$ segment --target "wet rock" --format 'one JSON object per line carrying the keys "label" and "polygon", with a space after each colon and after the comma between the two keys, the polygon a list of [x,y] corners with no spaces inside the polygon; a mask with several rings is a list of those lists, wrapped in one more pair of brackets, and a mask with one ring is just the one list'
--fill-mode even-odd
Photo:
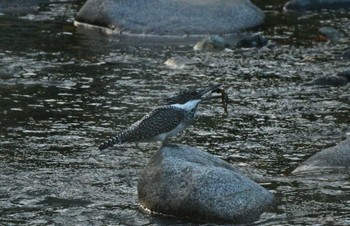
{"label": "wet rock", "polygon": [[336,42],[344,38],[345,36],[345,34],[343,32],[331,27],[321,27],[319,30],[320,33],[326,37],[326,39],[330,40],[332,42]]}
{"label": "wet rock", "polygon": [[322,151],[317,153],[308,159],[300,166],[293,171],[293,174],[307,173],[310,172],[318,173],[322,173],[326,170],[331,170],[342,169],[350,167],[350,138],[348,138],[337,145],[333,147],[328,148]]}
{"label": "wet rock", "polygon": [[188,146],[175,144],[162,147],[162,148],[156,152],[143,172],[138,183],[138,195],[141,205],[149,210],[165,214],[196,219],[201,221],[212,222],[248,223],[256,220],[262,212],[266,211],[275,201],[273,194],[250,179],[245,176],[231,165],[224,161],[210,154]]}
{"label": "wet rock", "polygon": [[349,83],[350,81],[350,70],[345,70],[347,71],[340,72],[336,75],[339,76],[346,78],[348,81]]}
{"label": "wet rock", "polygon": [[264,13],[248,0],[234,0],[230,1],[214,0],[193,0],[189,1],[175,0],[170,1],[158,0],[138,0],[132,1],[110,0],[88,0],[79,11],[75,19],[77,24],[81,23],[99,26],[111,29],[116,33],[133,34],[166,35],[172,35],[223,34],[235,32],[262,24],[264,19]]}
{"label": "wet rock", "polygon": [[327,76],[318,78],[306,83],[302,84],[302,86],[325,86],[323,87],[333,86],[338,87],[347,85],[349,81],[346,76],[342,76],[338,74],[338,75]]}
{"label": "wet rock", "polygon": [[266,38],[259,34],[255,35],[244,38],[237,43],[236,46],[236,47],[241,48],[247,48],[258,47],[262,47],[267,45],[268,41]]}
{"label": "wet rock", "polygon": [[229,45],[226,41],[225,39],[218,35],[212,35],[206,37],[197,43],[195,45],[193,48],[195,51],[219,51],[224,50],[224,49],[229,47]]}
{"label": "wet rock", "polygon": [[345,60],[350,60],[350,49],[348,49],[344,50],[344,52],[342,54],[342,59]]}
{"label": "wet rock", "polygon": [[197,64],[198,62],[197,60],[191,59],[187,57],[183,56],[175,55],[164,62],[164,64],[173,69],[180,69],[185,68],[191,65]]}
{"label": "wet rock", "polygon": [[350,8],[350,1],[348,0],[291,0],[286,3],[284,7],[285,10],[292,10],[301,11],[312,10],[331,9],[343,9]]}
{"label": "wet rock", "polygon": [[19,0],[4,0],[0,1],[0,13],[17,14],[26,14],[37,10],[40,4],[49,2],[49,0],[25,0],[27,1]]}

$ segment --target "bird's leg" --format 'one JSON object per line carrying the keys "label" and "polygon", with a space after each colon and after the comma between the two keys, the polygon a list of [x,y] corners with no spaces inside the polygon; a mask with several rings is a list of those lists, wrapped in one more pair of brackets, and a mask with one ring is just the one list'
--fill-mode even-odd
{"label": "bird's leg", "polygon": [[170,143],[170,139],[164,139],[166,140],[162,141],[162,148],[164,146],[168,146]]}
{"label": "bird's leg", "polygon": [[169,139],[167,139],[162,142],[162,147],[167,147],[178,146],[174,143],[171,143],[171,140]]}

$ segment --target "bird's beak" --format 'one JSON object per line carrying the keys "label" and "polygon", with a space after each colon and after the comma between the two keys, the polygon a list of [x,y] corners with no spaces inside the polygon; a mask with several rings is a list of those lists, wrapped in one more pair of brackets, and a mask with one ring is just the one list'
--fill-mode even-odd
{"label": "bird's beak", "polygon": [[202,89],[198,91],[200,96],[201,96],[201,99],[204,100],[215,98],[217,97],[206,97],[206,98],[204,97],[205,95],[206,94],[210,92],[210,93],[216,91],[221,85],[222,87],[222,84],[218,84],[216,85]]}

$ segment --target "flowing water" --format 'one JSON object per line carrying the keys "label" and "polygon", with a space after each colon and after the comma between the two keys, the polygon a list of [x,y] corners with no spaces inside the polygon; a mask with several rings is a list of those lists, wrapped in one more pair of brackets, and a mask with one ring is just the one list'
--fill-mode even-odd
{"label": "flowing water", "polygon": [[[195,53],[192,49],[193,43],[171,43],[158,41],[158,45],[142,39],[130,40],[124,37],[116,37],[80,31],[73,26],[73,17],[83,2],[79,1],[63,2],[58,1],[53,4],[42,4],[39,9],[25,13],[2,13],[0,17],[0,225],[166,225],[191,223],[187,220],[144,213],[138,204],[136,191],[138,176],[160,144],[121,145],[100,153],[96,150],[99,143],[119,130],[123,129],[163,102],[164,98],[186,88],[207,86],[214,83],[223,83],[231,101],[226,116],[219,100],[201,104],[200,115],[196,123],[173,141],[197,147],[218,156],[234,165],[275,194],[280,201],[276,209],[262,215],[257,225],[305,225],[309,224],[350,225],[350,172],[327,175],[297,177],[290,174],[293,170],[310,156],[323,149],[335,145],[349,134],[350,86],[325,88],[300,86],[304,81],[350,69],[349,62],[341,59],[341,52],[350,45],[350,13],[345,11],[326,11],[319,13],[283,13],[281,1],[255,1],[267,13],[266,24],[260,31],[273,43],[269,47],[207,53]],[[338,43],[327,43],[313,41],[320,26],[331,26],[343,31],[348,39]],[[185,56],[199,62],[180,69],[172,69],[163,64],[169,58],[176,55]]]}

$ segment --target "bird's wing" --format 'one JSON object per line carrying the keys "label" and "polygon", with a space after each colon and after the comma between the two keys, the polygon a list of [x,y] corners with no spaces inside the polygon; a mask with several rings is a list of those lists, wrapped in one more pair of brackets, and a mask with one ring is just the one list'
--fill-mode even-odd
{"label": "bird's wing", "polygon": [[165,132],[169,132],[178,126],[185,117],[185,112],[182,110],[174,107],[168,106],[158,108],[152,111],[147,115],[137,122],[132,125],[127,131],[124,132],[128,134],[127,142],[130,142],[144,140],[151,138]]}

